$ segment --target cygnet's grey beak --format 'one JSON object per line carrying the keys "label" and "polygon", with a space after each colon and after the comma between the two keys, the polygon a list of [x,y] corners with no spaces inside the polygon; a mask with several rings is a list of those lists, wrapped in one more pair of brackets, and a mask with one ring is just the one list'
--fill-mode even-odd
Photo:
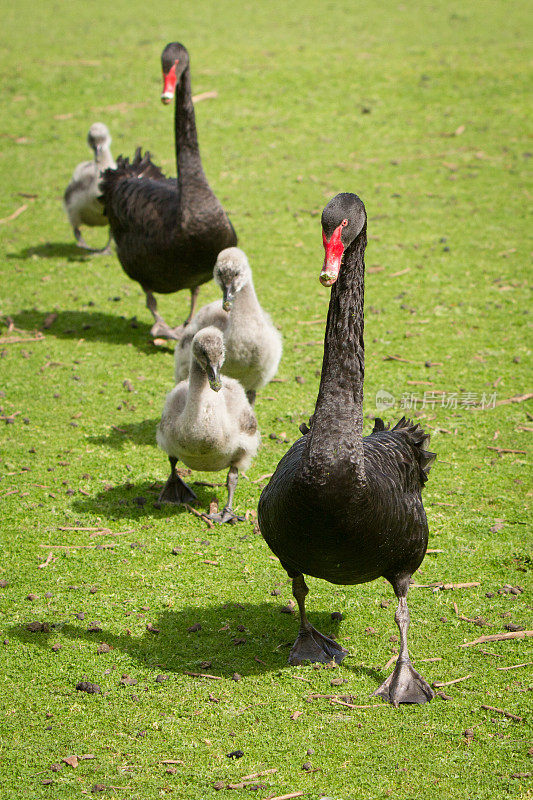
{"label": "cygnet's grey beak", "polygon": [[213,391],[218,392],[222,387],[220,375],[220,368],[218,365],[214,366],[208,365],[206,368],[206,372],[210,386]]}
{"label": "cygnet's grey beak", "polygon": [[230,311],[234,303],[235,295],[231,288],[227,287],[224,287],[223,292],[223,308],[226,312]]}

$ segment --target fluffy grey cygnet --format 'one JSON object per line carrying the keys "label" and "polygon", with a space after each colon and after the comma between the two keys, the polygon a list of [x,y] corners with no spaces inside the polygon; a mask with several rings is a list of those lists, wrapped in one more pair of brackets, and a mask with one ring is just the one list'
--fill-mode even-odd
{"label": "fluffy grey cygnet", "polygon": [[178,382],[187,376],[191,343],[196,332],[207,326],[215,326],[223,332],[226,355],[222,370],[224,374],[239,380],[245,389],[250,403],[254,405],[256,391],[267,384],[276,374],[282,353],[282,340],[269,315],[261,308],[254,289],[251,269],[246,254],[236,246],[220,251],[214,270],[214,279],[223,292],[223,298],[202,307],[185,330],[184,335],[175,348],[175,378]]}
{"label": "fluffy grey cygnet", "polygon": [[95,253],[110,253],[111,233],[105,247],[101,249],[91,248],[85,241],[80,230],[81,224],[93,227],[108,225],[108,220],[104,213],[103,203],[98,199],[101,195],[100,180],[105,169],[117,167],[111,154],[110,147],[112,140],[107,127],[103,123],[97,122],[90,127],[87,139],[89,145],[94,152],[94,160],[82,162],[75,168],[72,178],[64,194],[64,206],[74,233],[78,246]]}
{"label": "fluffy grey cygnet", "polygon": [[210,326],[196,332],[191,345],[189,379],[178,383],[167,396],[157,434],[157,444],[168,454],[171,467],[171,474],[159,497],[160,502],[189,503],[196,500],[196,494],[181,480],[176,471],[176,464],[179,459],[190,468],[203,471],[218,471],[229,467],[227,481],[228,497],[226,506],[221,513],[208,515],[215,523],[232,522],[239,518],[232,511],[233,498],[238,478],[238,469],[246,470],[256,453],[260,442],[256,419],[243,388],[237,380],[220,375],[225,353],[223,334],[218,328]]}

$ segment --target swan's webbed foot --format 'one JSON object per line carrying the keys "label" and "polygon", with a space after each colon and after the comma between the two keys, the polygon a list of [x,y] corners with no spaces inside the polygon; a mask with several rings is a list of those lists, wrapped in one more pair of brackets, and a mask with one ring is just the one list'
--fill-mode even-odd
{"label": "swan's webbed foot", "polygon": [[306,661],[314,662],[327,663],[334,661],[339,665],[349,652],[335,641],[322,634],[313,627],[309,625],[309,629],[300,629],[298,636],[289,654],[289,664],[294,665],[299,665]]}
{"label": "swan's webbed foot", "polygon": [[180,339],[183,331],[179,328],[172,328],[161,319],[160,319],[155,322],[150,331],[151,335],[154,339],[159,338],[178,340]]}
{"label": "swan's webbed foot", "polygon": [[166,503],[178,505],[185,504],[191,504],[197,500],[197,496],[187,484],[185,484],[173,469],[171,474],[161,492],[158,499],[158,503]]}
{"label": "swan's webbed foot", "polygon": [[434,692],[426,681],[414,668],[409,660],[398,661],[392,673],[374,693],[393,705],[396,709],[400,703],[421,704],[428,702],[434,697]]}
{"label": "swan's webbed foot", "polygon": [[214,522],[218,524],[227,523],[234,524],[238,521],[244,521],[246,517],[235,514],[229,506],[226,506],[221,512],[210,514],[204,515],[209,519]]}

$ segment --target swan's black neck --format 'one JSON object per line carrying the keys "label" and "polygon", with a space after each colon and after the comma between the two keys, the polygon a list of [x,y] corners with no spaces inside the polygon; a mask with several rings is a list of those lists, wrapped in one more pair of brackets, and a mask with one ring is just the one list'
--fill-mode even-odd
{"label": "swan's black neck", "polygon": [[202,166],[199,149],[191,87],[190,68],[187,66],[178,83],[175,101],[175,139],[177,170],[181,210],[185,211],[203,195],[202,189],[211,192]]}
{"label": "swan's black neck", "polygon": [[333,478],[336,464],[345,472],[346,460],[352,464],[354,480],[362,485],[365,480],[362,437],[363,421],[364,341],[364,253],[366,245],[366,224],[361,233],[345,252],[338,279],[332,287],[325,336],[323,361],[320,386],[304,457],[306,472],[320,480],[319,470],[327,482],[326,472]]}

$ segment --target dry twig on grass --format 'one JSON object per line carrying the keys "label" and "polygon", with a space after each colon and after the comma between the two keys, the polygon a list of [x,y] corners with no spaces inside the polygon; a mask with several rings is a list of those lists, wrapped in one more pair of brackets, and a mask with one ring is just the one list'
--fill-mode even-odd
{"label": "dry twig on grass", "polygon": [[41,341],[45,338],[42,333],[38,333],[34,336],[21,337],[15,336],[8,336],[0,337],[0,345],[19,343],[34,341]]}
{"label": "dry twig on grass", "polygon": [[507,718],[517,721],[523,721],[523,717],[518,716],[514,714],[503,709],[498,708],[486,705],[481,706],[482,709],[502,714]]}
{"label": "dry twig on grass", "polygon": [[4,224],[17,218],[21,214],[28,208],[28,204],[23,204],[10,215],[8,217],[0,219],[0,224]]}
{"label": "dry twig on grass", "polygon": [[349,703],[339,699],[332,698],[329,703],[333,703],[341,705],[345,707],[356,709],[382,708],[388,707],[385,703],[373,704],[360,705],[356,705],[352,703]]}
{"label": "dry twig on grass", "polygon": [[196,516],[202,519],[206,523],[208,528],[214,527],[214,523],[203,513],[198,511],[188,504],[184,504],[185,508]]}
{"label": "dry twig on grass", "polygon": [[486,635],[472,641],[458,645],[461,647],[466,647],[478,644],[495,641],[500,641],[512,639],[526,638],[527,637],[533,636],[533,630],[527,630],[523,631],[518,631],[499,634]]}
{"label": "dry twig on grass", "polygon": [[526,451],[516,449],[504,448],[493,446],[487,446],[487,449],[494,451],[496,451],[499,455],[504,454],[526,454]]}
{"label": "dry twig on grass", "polygon": [[496,402],[495,405],[497,406],[515,403],[523,402],[529,400],[533,398],[533,393],[528,393],[521,395],[516,395],[510,398],[504,399]]}
{"label": "dry twig on grass", "polygon": [[410,588],[427,588],[447,590],[451,590],[469,588],[473,588],[481,585],[480,582],[456,583],[457,584],[450,583],[446,583],[448,584],[437,582],[439,583],[421,584],[410,584]]}
{"label": "dry twig on grass", "polygon": [[192,96],[192,100],[194,104],[202,101],[208,99],[214,99],[218,98],[218,92],[215,90],[206,91]]}
{"label": "dry twig on grass", "polygon": [[472,677],[470,673],[469,675],[452,680],[446,682],[436,681],[432,684],[433,688],[441,688],[447,686],[453,685],[466,680]]}
{"label": "dry twig on grass", "polygon": [[38,568],[41,569],[46,567],[53,561],[55,561],[52,550],[51,552],[50,550],[46,559],[43,563],[38,564]]}
{"label": "dry twig on grass", "polygon": [[215,676],[210,674],[204,673],[199,673],[187,671],[185,671],[184,674],[194,677],[209,679],[218,680],[222,680],[222,676]]}

